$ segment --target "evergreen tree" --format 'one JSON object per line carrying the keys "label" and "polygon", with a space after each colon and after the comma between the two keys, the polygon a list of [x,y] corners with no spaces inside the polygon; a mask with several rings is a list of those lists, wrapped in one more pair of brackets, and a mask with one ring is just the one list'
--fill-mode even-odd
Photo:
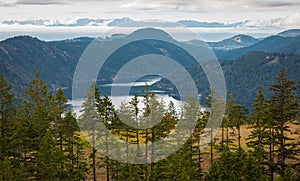
{"label": "evergreen tree", "polygon": [[283,68],[276,79],[276,83],[270,85],[270,89],[273,93],[271,97],[270,103],[270,107],[271,117],[274,122],[274,128],[275,148],[274,152],[276,153],[277,159],[277,164],[278,172],[281,177],[285,177],[287,166],[286,159],[294,159],[297,154],[296,148],[298,144],[298,141],[291,137],[288,133],[290,133],[290,126],[289,124],[294,122],[299,110],[299,109],[295,94],[296,88],[294,85],[294,81],[288,79],[285,74],[285,70]]}
{"label": "evergreen tree", "polygon": [[243,125],[246,121],[247,118],[246,117],[248,111],[246,107],[242,105],[238,104],[236,104],[233,106],[234,116],[232,117],[234,124],[235,128],[236,128],[238,133],[237,137],[238,143],[238,149],[239,149],[243,148],[241,146],[241,125]]}
{"label": "evergreen tree", "polygon": [[210,169],[205,178],[205,180],[210,181],[220,180],[225,181],[239,180],[244,181],[250,181],[265,180],[265,178],[260,174],[256,174],[259,170],[259,166],[255,163],[254,159],[241,149],[237,150],[239,151],[234,152],[230,150],[227,150],[223,151],[220,158],[214,161],[214,162]]}
{"label": "evergreen tree", "polygon": [[86,135],[83,136],[90,138],[88,139],[91,140],[92,151],[90,155],[91,160],[92,158],[92,162],[90,165],[92,169],[93,179],[95,181],[96,181],[97,170],[96,153],[97,152],[96,147],[96,142],[97,136],[96,132],[98,125],[101,120],[100,116],[97,112],[96,103],[96,99],[100,99],[100,93],[96,86],[96,82],[92,82],[92,84],[90,88],[87,93],[87,97],[83,104],[82,103],[82,107],[81,111],[82,113],[79,118],[79,122],[78,123],[80,127],[82,132]]}
{"label": "evergreen tree", "polygon": [[47,180],[51,181],[56,180],[60,180],[60,171],[59,173],[61,163],[63,163],[63,154],[56,146],[57,143],[51,134],[48,130],[41,141],[40,148],[38,152],[37,161],[38,169],[37,167],[38,173],[38,180]]}
{"label": "evergreen tree", "polygon": [[256,160],[257,164],[260,166],[259,173],[262,174],[266,174],[266,165],[271,165],[269,164],[268,163],[268,154],[267,150],[270,144],[268,140],[270,140],[270,132],[269,130],[271,126],[269,118],[268,105],[265,99],[264,93],[263,92],[262,87],[259,87],[257,95],[254,101],[253,102],[253,108],[251,114],[250,120],[250,124],[252,124],[248,127],[253,129],[252,130],[247,140],[249,140],[247,144],[248,146],[249,147],[253,149],[251,153]]}
{"label": "evergreen tree", "polygon": [[66,98],[62,89],[58,89],[55,96],[52,98],[51,111],[51,115],[53,120],[52,124],[53,128],[52,127],[53,133],[53,135],[58,139],[61,152],[63,149],[63,140],[64,128],[62,115],[64,112],[67,106],[67,98]]}
{"label": "evergreen tree", "polygon": [[[172,155],[167,158],[164,159],[159,161],[152,165],[151,176],[151,180],[169,180],[172,178],[176,178],[176,174],[173,168],[174,168],[177,163],[176,155]],[[160,123],[153,128],[155,132],[155,142],[156,140],[165,138],[167,135],[172,134],[171,131],[175,129],[175,124],[176,126],[177,121],[173,116],[167,113],[162,119],[161,123]],[[164,150],[159,150],[159,152],[164,152]],[[164,147],[168,146],[170,145],[164,145]],[[174,139],[171,136],[170,139]],[[164,148],[167,149],[169,148]],[[160,153],[155,153],[158,154]]]}
{"label": "evergreen tree", "polygon": [[[55,95],[55,96],[52,97],[51,102],[50,112],[51,114],[51,129],[52,133],[57,141],[60,151],[62,152],[64,151],[63,146],[64,148],[64,139],[65,141],[64,135],[63,137],[66,128],[64,124],[63,125],[63,120],[62,116],[67,106],[67,98],[66,98],[62,89],[58,89]],[[61,179],[62,178],[64,177],[63,173],[65,168],[64,167],[64,163],[62,163],[59,170],[60,174]]]}
{"label": "evergreen tree", "polygon": [[164,104],[163,100],[161,101],[160,102],[154,94],[151,98],[150,102],[150,106],[151,114],[152,115],[148,116],[148,121],[154,122],[157,123],[156,125],[151,127],[150,130],[150,139],[151,143],[150,148],[150,154],[151,152],[150,159],[151,163],[150,164],[150,180],[153,180],[156,176],[156,171],[155,167],[156,163],[155,157],[160,153],[154,151],[156,151],[157,147],[154,146],[154,143],[165,136],[163,132],[166,128],[165,127],[167,122],[163,120],[163,118],[165,113]]}
{"label": "evergreen tree", "polygon": [[0,163],[1,163],[0,166],[0,176],[1,174],[0,180],[3,181],[8,181],[13,180],[14,176],[13,177],[14,173],[12,167],[13,166],[11,162],[7,156],[5,157],[3,157]]}
{"label": "evergreen tree", "polygon": [[[125,156],[129,159],[131,159],[131,157],[140,157],[136,159],[141,159],[142,155],[141,151],[140,150],[140,144],[143,144],[142,137],[142,130],[132,127],[130,125],[134,125],[138,126],[140,121],[140,109],[138,106],[139,101],[136,93],[129,103],[122,103],[120,107],[117,111],[119,116],[122,119],[120,120],[125,122],[129,124],[129,125],[123,123],[120,124],[121,129],[120,133],[121,139],[125,141],[130,144],[136,144],[137,149],[137,153],[132,154],[134,155],[129,155],[128,152],[128,144],[126,148],[126,154]],[[144,176],[144,165],[134,164],[124,163],[120,165],[119,175],[119,179],[122,180],[143,180]]]}
{"label": "evergreen tree", "polygon": [[[208,125],[209,125],[209,131],[207,131],[205,132],[209,132],[209,136],[210,156],[210,165],[214,164],[213,163],[214,157],[214,149],[216,140],[214,137],[214,136],[217,132],[219,129],[218,115],[220,115],[222,111],[221,111],[224,106],[225,108],[225,101],[222,99],[217,97],[215,94],[214,90],[211,90],[211,91],[208,97],[206,98],[205,103],[206,108],[204,111],[202,116],[203,122],[204,123]],[[221,123],[221,131],[222,135],[221,140],[220,150],[222,150],[224,149],[223,145],[224,141],[224,124]],[[206,135],[205,135],[206,137],[208,136]]]}
{"label": "evergreen tree", "polygon": [[22,145],[22,151],[21,155],[23,162],[27,169],[28,177],[36,178],[38,176],[37,153],[39,152],[42,140],[47,132],[50,128],[51,118],[51,103],[52,95],[49,91],[44,81],[39,79],[39,73],[36,71],[35,76],[28,89],[24,91],[26,96],[26,100],[21,103],[23,103],[18,113],[18,119],[22,120],[18,126],[18,132],[21,135],[17,135],[19,141]]}
{"label": "evergreen tree", "polygon": [[[147,122],[149,119],[148,115],[149,116],[151,112],[150,103],[151,98],[154,96],[154,93],[150,90],[149,85],[146,84],[145,88],[142,91],[144,108],[143,109],[143,116],[140,120],[142,125],[143,124],[146,125],[147,129],[146,127],[144,136],[145,140],[145,160],[148,161],[149,157],[149,138],[150,138],[149,134],[149,130]],[[148,180],[149,178],[149,168],[148,164],[144,164],[146,165],[143,165],[144,169],[144,176],[145,176],[144,180]]]}
{"label": "evergreen tree", "polygon": [[226,107],[225,114],[223,118],[221,128],[222,126],[222,137],[220,143],[220,148],[217,149],[222,152],[222,151],[231,149],[234,145],[233,144],[233,140],[231,137],[231,136],[235,136],[235,132],[234,134],[235,128],[235,122],[234,118],[235,114],[235,99],[232,93],[229,95],[229,99],[227,102]]}
{"label": "evergreen tree", "polygon": [[44,136],[47,131],[50,127],[51,118],[50,115],[50,106],[52,95],[49,91],[48,93],[48,88],[45,83],[44,81],[39,79],[39,74],[38,71],[35,75],[34,79],[31,83],[29,89],[25,90],[25,94],[27,95],[27,99],[24,103],[25,109],[25,114],[27,115],[30,122],[29,123],[32,129],[32,135],[30,135],[32,139],[33,143],[32,148],[37,149],[39,148],[39,145],[41,140]]}
{"label": "evergreen tree", "polygon": [[[12,143],[14,140],[14,136],[13,135],[15,123],[14,117],[16,106],[15,108],[14,102],[15,104],[14,94],[11,93],[11,86],[9,86],[4,78],[0,76],[0,162],[3,162],[6,157],[6,159],[11,156],[12,156],[12,153],[14,146]],[[7,160],[8,164],[9,160]]]}
{"label": "evergreen tree", "polygon": [[72,180],[80,180],[85,178],[85,175],[87,171],[86,162],[84,159],[83,146],[84,146],[83,141],[80,136],[79,130],[75,116],[71,109],[70,109],[66,112],[65,116],[61,122],[62,131],[61,129],[60,131],[64,134],[62,135],[64,142],[65,142],[63,151],[64,153],[64,161],[66,176],[67,179]]}
{"label": "evergreen tree", "polygon": [[[200,175],[201,173],[201,169],[199,170],[199,162],[197,165],[194,161],[193,157],[194,153],[193,146],[195,139],[194,141],[191,137],[186,140],[186,141],[184,145],[175,153],[174,157],[177,162],[177,164],[174,169],[174,170],[176,174],[176,179],[179,180],[194,180],[199,179],[199,175],[198,171],[200,171]],[[192,95],[190,95],[188,99],[187,103],[184,104],[183,108],[182,117],[180,121],[182,121],[185,123],[186,127],[179,131],[185,132],[184,133],[184,134],[188,134],[192,136],[193,130],[190,130],[191,124],[193,124],[197,123],[197,122],[200,117],[200,106],[198,101],[194,99]],[[195,149],[198,155],[199,151],[199,152],[200,147],[199,147]],[[177,134],[183,134],[181,133],[174,133]],[[180,138],[181,136],[177,137]]]}
{"label": "evergreen tree", "polygon": [[[139,110],[138,106],[139,102],[137,94],[136,93],[130,102],[129,101],[130,107],[131,118],[128,118],[127,121],[131,120],[131,123],[132,121],[134,125],[138,125],[140,124],[139,115],[140,110]],[[141,153],[140,152],[140,137],[139,133],[140,131],[139,129],[135,129],[136,137],[137,153],[138,157]],[[128,141],[128,138],[127,139]]]}
{"label": "evergreen tree", "polygon": [[[106,145],[105,146],[105,155],[107,155],[112,154],[108,152],[110,151],[108,141],[109,143],[108,137],[109,131],[111,128],[112,121],[113,123],[115,118],[116,119],[114,107],[112,103],[112,102],[107,95],[104,95],[104,98],[100,99],[99,97],[96,97],[96,107],[101,120],[102,120],[106,128],[104,135]],[[107,181],[109,181],[111,172],[110,170],[113,162],[110,160],[108,156],[105,157],[105,158],[106,176]],[[98,137],[99,139],[103,139],[103,135],[102,130],[100,130],[100,134]]]}

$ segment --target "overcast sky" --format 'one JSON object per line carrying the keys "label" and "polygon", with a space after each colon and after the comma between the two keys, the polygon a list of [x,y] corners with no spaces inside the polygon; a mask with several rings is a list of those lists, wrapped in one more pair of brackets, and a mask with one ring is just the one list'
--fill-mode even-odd
{"label": "overcast sky", "polygon": [[[233,22],[250,20],[253,25],[259,26],[263,29],[270,26],[278,27],[278,30],[300,27],[300,0],[187,0],[183,1],[179,0],[0,0],[0,21],[13,20],[30,20],[39,19],[57,21],[69,21],[73,19],[84,18],[102,18],[106,19],[115,18],[128,17],[135,20],[156,19],[170,21],[187,20],[192,20],[212,22]],[[6,27],[10,31],[12,27],[3,26],[0,31],[5,31]]]}

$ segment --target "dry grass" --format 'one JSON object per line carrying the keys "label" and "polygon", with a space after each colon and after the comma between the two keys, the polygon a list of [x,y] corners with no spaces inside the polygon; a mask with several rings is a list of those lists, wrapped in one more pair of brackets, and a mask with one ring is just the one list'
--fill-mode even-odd
{"label": "dry grass", "polygon": [[[252,129],[249,126],[245,125],[241,127],[241,147],[245,150],[250,150],[247,146],[247,142],[250,142],[247,139],[251,133]],[[204,172],[207,172],[211,166],[210,161],[210,147],[209,145],[207,146],[201,150],[203,154],[204,153],[207,153],[202,155],[203,162],[202,163],[202,167]],[[287,124],[289,125],[291,130],[289,134],[290,137],[297,139],[299,139],[300,129],[300,125],[292,124]],[[106,168],[104,168],[99,169],[98,167],[97,172],[97,180],[106,180],[105,169]],[[219,141],[220,141],[222,136],[222,132],[220,128],[215,136],[216,144],[217,145]],[[233,130],[235,134],[230,135],[230,139],[234,140],[232,144],[237,145],[237,130]],[[145,142],[144,133],[143,131],[139,132],[140,136],[140,142],[143,143]],[[214,148],[214,159],[218,158],[220,155]],[[92,172],[90,169],[87,180],[92,180]],[[116,137],[125,140],[125,137],[118,134],[115,134]],[[91,148],[87,148],[85,153],[91,153]],[[289,160],[286,162],[291,163],[296,162],[293,160]],[[135,138],[130,138],[129,141],[135,141]],[[137,134],[131,133],[133,137]],[[102,156],[99,154],[98,152],[98,156]],[[229,131],[232,132],[232,130]]]}

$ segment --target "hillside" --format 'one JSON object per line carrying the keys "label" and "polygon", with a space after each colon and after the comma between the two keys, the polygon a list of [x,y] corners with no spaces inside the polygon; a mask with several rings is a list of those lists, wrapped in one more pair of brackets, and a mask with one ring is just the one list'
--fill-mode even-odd
{"label": "hillside", "polygon": [[293,37],[300,36],[300,29],[292,29],[290,30],[284,31],[278,34],[277,35],[277,36],[286,37]]}
{"label": "hillside", "polygon": [[208,42],[209,47],[210,47],[214,50],[229,50],[234,49],[241,48],[253,45],[254,44],[259,42],[259,40],[247,35],[244,35],[240,34],[233,37],[223,40],[219,42]]}
{"label": "hillside", "polygon": [[85,42],[66,42],[62,41],[56,42],[46,42],[27,36],[20,36],[0,42],[0,75],[5,76],[7,80],[12,86],[17,95],[20,95],[28,85],[35,71],[39,71],[41,78],[45,80],[49,86],[54,88],[59,87],[64,87],[70,96],[70,89],[73,75],[77,62],[83,51],[89,43]]}
{"label": "hillside", "polygon": [[242,48],[231,50],[226,51],[224,50],[214,50],[215,53],[219,60],[220,59],[225,60],[229,60],[236,59],[249,52],[254,51],[262,51],[272,53],[296,54],[299,54],[300,46],[300,45],[294,42],[300,42],[300,36],[294,37],[271,36],[270,36],[257,43],[253,44],[253,45]]}
{"label": "hillside", "polygon": [[[287,76],[291,79],[298,81],[300,77],[300,55],[288,55],[276,53],[269,53],[257,51],[247,53],[238,59],[234,60],[226,60],[220,61],[225,76],[227,91],[228,93],[231,92],[235,95],[238,103],[251,107],[251,103],[255,97],[259,86],[262,86],[265,92],[267,91],[268,87],[274,80],[280,69],[285,68],[287,73]],[[199,91],[202,95],[202,103],[204,103],[205,98],[209,95],[209,85],[206,76],[203,71],[199,71],[199,67],[187,67],[196,81],[197,86]],[[156,85],[159,87],[166,87],[171,86],[170,82],[166,80],[163,80]],[[270,96],[267,93],[266,96]]]}
{"label": "hillside", "polygon": [[[19,36],[0,42],[0,53],[1,75],[5,76],[8,81],[8,83],[12,85],[17,95],[21,95],[25,87],[27,87],[35,71],[39,71],[41,75],[41,79],[45,80],[48,86],[54,89],[62,86],[66,91],[67,97],[71,97],[72,80],[76,66],[85,48],[90,44],[91,40],[90,38],[77,38],[72,40],[68,40],[51,42],[46,42],[27,36]],[[103,84],[112,82],[114,76],[121,67],[134,58],[141,55],[152,54],[164,55],[176,60],[183,66],[190,66],[195,64],[195,60],[186,52],[180,48],[164,41],[145,40],[133,42],[121,48],[109,57],[99,73],[98,83]],[[162,31],[153,29],[147,29],[143,30],[139,30],[127,36],[121,36],[124,38],[131,39],[142,35],[147,37],[147,33],[151,34],[156,33],[157,36],[165,37],[171,41],[175,41],[166,33]],[[114,37],[109,40],[99,40],[99,43],[102,43],[104,48],[109,43],[122,40]]]}
{"label": "hillside", "polygon": [[[68,98],[71,98],[72,80],[74,71],[82,53],[93,39],[87,37],[61,41],[47,42],[27,36],[21,36],[8,39],[4,41],[0,42],[0,75],[3,75],[13,87],[13,89],[17,96],[20,96],[31,80],[34,72],[38,70],[41,75],[41,79],[45,80],[47,84],[53,91],[59,87],[63,87]],[[259,85],[261,85],[266,89],[281,68],[286,68],[288,77],[297,81],[300,76],[300,56],[294,54],[300,54],[300,37],[291,37],[271,36],[257,43],[240,49],[228,50],[229,51],[216,52],[218,56],[230,58],[230,60],[220,60],[221,65],[225,75],[228,92],[232,92],[236,95],[238,102],[250,106]],[[97,79],[99,84],[111,83],[118,70],[129,61],[140,55],[153,54],[163,55],[176,60],[187,69],[195,80],[200,94],[202,94],[202,100],[209,94],[209,88],[207,79],[200,66],[195,66],[195,62],[192,57],[180,48],[166,42],[151,40],[144,40],[131,43],[121,48],[109,57],[103,67]],[[137,31],[130,35],[124,35],[121,37],[129,39],[144,33],[152,34],[155,33],[159,36],[162,36],[174,41],[168,34],[162,31],[153,29],[146,29]],[[165,79],[154,86],[162,88],[171,94],[177,93],[169,89],[173,85]],[[200,46],[205,42],[199,41],[180,42],[187,43],[193,46]],[[99,41],[103,43],[110,43],[110,41],[120,41],[114,37],[112,40]],[[245,36],[239,35],[233,38],[234,41]],[[258,41],[246,36],[249,40]],[[233,41],[230,39],[221,42]],[[271,53],[273,52],[283,52],[281,53]]]}

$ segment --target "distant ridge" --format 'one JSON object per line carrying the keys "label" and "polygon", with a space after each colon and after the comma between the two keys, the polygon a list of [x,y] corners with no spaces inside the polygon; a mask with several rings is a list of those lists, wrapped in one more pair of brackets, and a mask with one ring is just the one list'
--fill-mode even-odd
{"label": "distant ridge", "polygon": [[246,47],[254,44],[259,42],[260,40],[257,39],[247,35],[240,34],[233,37],[223,40],[219,42],[208,42],[208,45],[213,48],[216,49],[223,49],[228,50],[240,48]]}
{"label": "distant ridge", "polygon": [[237,49],[229,50],[225,50],[215,49],[214,51],[216,55],[219,59],[224,59],[229,60],[236,59],[249,52],[254,51],[260,51],[272,53],[294,54],[299,54],[300,56],[300,46],[299,42],[300,40],[300,36],[292,37],[272,36],[270,36],[252,45],[245,47]]}
{"label": "distant ridge", "polygon": [[286,37],[295,37],[300,36],[300,29],[293,29],[289,30],[282,32],[278,34],[277,35],[277,36]]}

